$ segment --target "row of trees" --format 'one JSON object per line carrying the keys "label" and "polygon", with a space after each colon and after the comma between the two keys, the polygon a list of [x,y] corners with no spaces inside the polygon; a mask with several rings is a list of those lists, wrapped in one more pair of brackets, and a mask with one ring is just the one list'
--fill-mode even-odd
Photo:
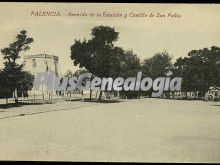
{"label": "row of trees", "polygon": [[[144,77],[150,76],[151,78],[164,77],[168,71],[172,71],[174,76],[182,77],[182,91],[189,92],[200,91],[202,98],[210,86],[220,86],[220,48],[215,46],[211,47],[210,49],[206,48],[199,50],[191,50],[186,57],[177,59],[173,64],[172,61],[172,57],[165,51],[156,54],[152,57],[148,58],[141,62],[138,56],[131,50],[124,50],[123,48],[115,46],[115,42],[119,39],[119,32],[116,32],[114,28],[107,26],[97,26],[92,29],[91,34],[91,39],[87,40],[76,40],[71,47],[71,60],[73,60],[75,66],[79,66],[99,77],[113,77],[111,78],[121,77],[125,78],[135,76],[138,71],[142,71]],[[33,84],[33,77],[30,73],[23,71],[23,64],[18,64],[17,61],[20,57],[20,52],[30,50],[29,45],[33,42],[33,38],[27,36],[27,31],[23,30],[16,36],[16,40],[7,47],[0,50],[5,60],[4,65],[4,69],[0,71],[0,93],[6,97],[10,97],[13,92],[15,96],[16,91],[25,91],[31,89]],[[121,95],[126,96],[131,98],[149,94],[150,91],[146,92],[122,91]],[[103,90],[101,91],[98,99],[101,100]],[[15,100],[17,103],[17,96]]]}
{"label": "row of trees", "polygon": [[[103,77],[110,77],[114,78],[119,76],[124,78],[136,75],[138,71],[142,71],[145,76],[149,76],[153,79],[157,77],[164,77],[168,71],[172,71],[174,76],[183,77],[182,87],[182,91],[188,92],[200,91],[202,98],[210,86],[220,86],[220,48],[214,46],[210,49],[206,48],[199,50],[193,50],[189,53],[187,57],[177,59],[176,62],[172,63],[172,57],[165,51],[158,53],[156,53],[153,57],[146,59],[141,63],[139,58],[133,51],[129,50],[125,50],[122,48],[114,45],[118,38],[120,34],[114,30],[116,29],[106,26],[97,26],[92,29],[91,35],[91,39],[88,40],[84,39],[83,41],[79,40],[75,40],[74,44],[71,47],[71,58],[76,66],[78,65],[80,68],[84,68],[92,73],[96,76]],[[147,92],[128,92],[122,91],[122,94],[131,97],[135,97],[148,94]],[[100,92],[99,100],[101,100],[102,92]]]}
{"label": "row of trees", "polygon": [[182,90],[185,91],[191,91],[189,92],[199,91],[201,96],[204,97],[205,92],[207,91],[210,86],[220,86],[220,48],[213,45],[210,49],[206,48],[205,48],[198,50],[193,50],[188,53],[187,57],[182,58],[182,57],[178,58],[174,64],[172,69],[175,75],[181,76],[183,78],[182,85]]}

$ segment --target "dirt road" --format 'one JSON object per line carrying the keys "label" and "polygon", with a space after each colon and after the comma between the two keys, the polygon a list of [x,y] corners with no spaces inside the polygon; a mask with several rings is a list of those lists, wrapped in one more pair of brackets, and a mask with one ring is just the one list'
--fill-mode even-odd
{"label": "dirt road", "polygon": [[56,104],[46,105],[31,105],[9,110],[1,110],[0,115],[0,160],[36,160],[81,161],[114,161],[151,162],[220,162],[220,103],[216,102],[212,103],[200,101],[179,101],[159,99],[141,99],[139,100],[130,100],[118,103],[103,103],[101,104],[80,102],[61,102]]}

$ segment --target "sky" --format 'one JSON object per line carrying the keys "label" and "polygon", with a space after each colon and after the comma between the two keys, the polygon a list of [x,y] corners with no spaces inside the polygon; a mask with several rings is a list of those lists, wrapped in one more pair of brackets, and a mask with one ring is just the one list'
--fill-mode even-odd
{"label": "sky", "polygon": [[[91,29],[95,26],[104,25],[114,27],[119,34],[119,38],[115,45],[122,47],[126,50],[131,50],[140,57],[141,60],[152,57],[156,53],[166,50],[169,54],[173,56],[173,61],[180,57],[188,56],[188,51],[205,48],[209,48],[212,46],[220,46],[220,4],[109,4],[104,4],[100,3],[96,4],[80,3],[5,3],[0,3],[0,49],[6,47],[15,40],[15,36],[24,28],[27,32],[28,36],[33,37],[35,41],[30,45],[31,49],[25,52],[21,52],[20,56],[45,53],[55,55],[59,57],[60,72],[64,73],[68,70],[74,71],[78,69],[73,63],[70,58],[70,46],[74,44],[74,39],[90,39]],[[119,13],[123,15],[123,17],[97,17],[96,15],[92,17],[88,16],[67,16],[70,12],[73,14],[79,14],[84,12],[88,14],[93,13],[100,13],[101,15],[105,12],[110,14]],[[60,12],[62,16],[39,16],[43,11],[50,12]],[[0,68],[3,68],[3,57],[0,52]],[[147,17],[133,17],[140,13],[145,13]],[[180,16],[178,17],[167,17],[168,13]],[[156,17],[157,13],[161,15],[165,15],[165,17]],[[150,13],[154,14],[154,17],[149,17]],[[18,61],[22,62],[22,58]],[[127,13],[126,19],[124,17]]]}

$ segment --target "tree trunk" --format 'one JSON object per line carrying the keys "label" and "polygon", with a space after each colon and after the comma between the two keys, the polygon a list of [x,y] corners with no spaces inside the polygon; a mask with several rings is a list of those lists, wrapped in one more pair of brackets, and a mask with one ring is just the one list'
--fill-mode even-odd
{"label": "tree trunk", "polygon": [[206,93],[205,90],[202,90],[202,97],[204,100],[205,94]]}
{"label": "tree trunk", "polygon": [[96,102],[97,100],[98,90],[97,92],[96,90]]}
{"label": "tree trunk", "polygon": [[16,106],[18,103],[18,99],[17,88],[15,88],[13,94],[14,99],[15,103]]}
{"label": "tree trunk", "polygon": [[18,102],[18,98],[15,98],[15,103],[17,106]]}
{"label": "tree trunk", "polygon": [[90,90],[90,101],[92,98],[92,90]]}
{"label": "tree trunk", "polygon": [[22,103],[24,100],[24,92],[22,90]]}
{"label": "tree trunk", "polygon": [[100,91],[99,98],[99,102],[101,102],[102,96],[102,92],[104,91]]}
{"label": "tree trunk", "polygon": [[35,101],[35,91],[34,93],[34,103]]}
{"label": "tree trunk", "polygon": [[71,97],[72,93],[70,90],[70,101],[72,101]]}
{"label": "tree trunk", "polygon": [[[118,101],[120,99],[120,95],[118,90],[117,92],[117,97]],[[127,96],[126,97],[127,99]]]}
{"label": "tree trunk", "polygon": [[81,101],[84,101],[83,92],[82,90],[81,93]]}

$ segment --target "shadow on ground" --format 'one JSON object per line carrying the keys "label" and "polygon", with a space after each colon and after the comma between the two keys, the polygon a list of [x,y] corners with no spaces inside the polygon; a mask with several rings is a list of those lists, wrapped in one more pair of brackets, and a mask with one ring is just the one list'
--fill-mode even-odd
{"label": "shadow on ground", "polygon": [[86,105],[74,107],[59,109],[51,110],[47,110],[35,112],[27,113],[21,113],[13,115],[8,116],[0,117],[0,120],[3,119],[11,118],[16,117],[29,115],[33,115],[47,113],[60,111],[73,110],[77,109],[91,106],[97,105],[99,104],[91,104],[93,105],[89,104],[91,105]]}
{"label": "shadow on ground", "polygon": [[15,103],[1,104],[0,103],[0,108],[5,109],[13,108],[16,107],[20,107],[28,105],[37,105],[48,104],[52,104],[52,102],[34,102],[36,103],[30,102],[20,102],[16,104]]}
{"label": "shadow on ground", "polygon": [[214,104],[216,105],[210,105],[212,106],[216,106],[220,107],[220,105],[218,104]]}
{"label": "shadow on ground", "polygon": [[83,103],[84,102],[89,102],[102,103],[115,103],[122,102],[122,100],[117,100],[115,99],[109,100],[105,99],[107,100],[101,100],[101,101],[94,99],[84,99]]}

